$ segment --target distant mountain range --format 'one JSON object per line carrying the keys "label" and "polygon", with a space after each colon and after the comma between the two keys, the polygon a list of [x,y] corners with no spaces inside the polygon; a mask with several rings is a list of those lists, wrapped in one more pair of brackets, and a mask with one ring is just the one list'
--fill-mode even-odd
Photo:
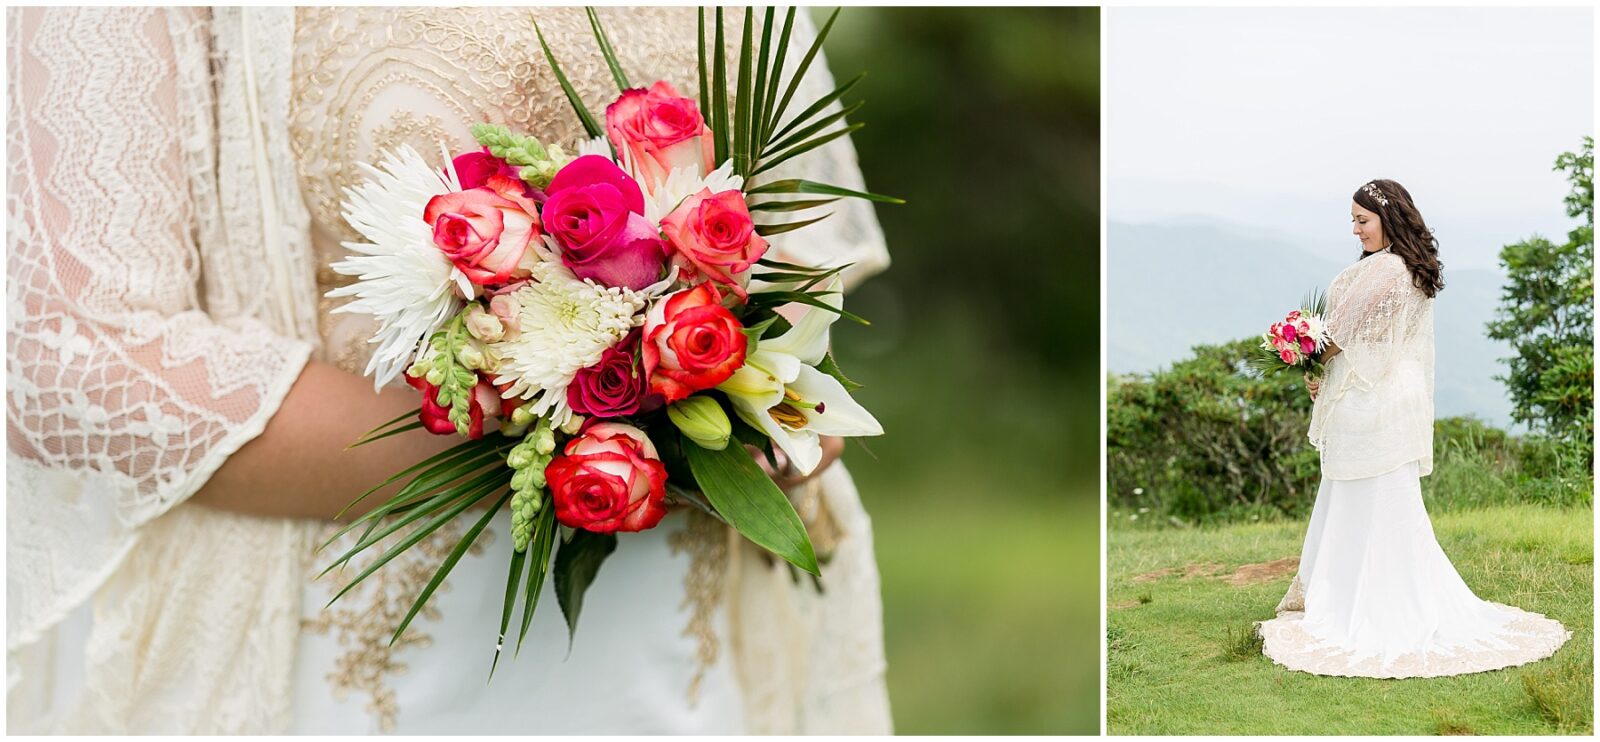
{"label": "distant mountain range", "polygon": [[[1354,238],[1345,253],[1337,254],[1325,244],[1312,249],[1284,235],[1215,220],[1186,219],[1142,224],[1112,221],[1107,224],[1107,364],[1111,373],[1149,372],[1188,356],[1193,345],[1217,343],[1257,335],[1300,301],[1308,290],[1326,287],[1335,275],[1357,258]],[[1452,269],[1446,253],[1445,287],[1435,306],[1437,416],[1473,415],[1500,426],[1510,425],[1510,406],[1503,383],[1492,378],[1506,369],[1499,359],[1512,354],[1508,345],[1487,339],[1484,329],[1498,303],[1502,276],[1491,270]]]}

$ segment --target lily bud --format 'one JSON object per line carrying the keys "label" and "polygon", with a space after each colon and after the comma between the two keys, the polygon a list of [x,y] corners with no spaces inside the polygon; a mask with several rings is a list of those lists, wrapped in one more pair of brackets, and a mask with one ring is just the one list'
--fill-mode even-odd
{"label": "lily bud", "polygon": [[559,430],[568,435],[576,435],[582,428],[586,421],[585,416],[574,413],[569,418],[567,422],[560,426]]}
{"label": "lily bud", "polygon": [[667,410],[669,419],[682,433],[703,448],[710,450],[722,450],[727,446],[732,433],[730,420],[717,401],[707,396],[692,396],[669,405]]}

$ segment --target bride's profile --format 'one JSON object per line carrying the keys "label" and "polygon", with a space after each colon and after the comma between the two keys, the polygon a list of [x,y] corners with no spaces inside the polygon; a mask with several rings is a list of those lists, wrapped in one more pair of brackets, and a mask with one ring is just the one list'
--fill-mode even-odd
{"label": "bride's profile", "polygon": [[[819,589],[700,511],[676,510],[657,528],[621,542],[586,596],[583,624],[569,640],[549,584],[521,656],[502,656],[488,681],[505,587],[511,516],[498,517],[397,644],[390,633],[466,526],[442,529],[325,610],[340,575],[313,580],[332,558],[315,552],[354,495],[450,443],[418,431],[346,452],[361,433],[418,405],[409,387],[374,389],[362,375],[373,327],[324,296],[349,279],[329,269],[355,235],[340,213],[341,196],[379,152],[404,144],[429,154],[470,144],[472,123],[492,120],[569,147],[582,133],[542,53],[527,10],[503,8],[113,8],[8,8],[7,732],[16,733],[613,733],[888,733],[881,609],[870,522],[847,471],[826,461],[811,478],[781,477],[824,562]],[[619,62],[635,76],[695,88],[697,20],[692,8],[601,8]],[[870,203],[841,201],[830,218],[805,231],[803,253],[775,234],[772,255],[782,261],[843,266],[847,288],[887,266],[888,255]],[[617,91],[581,8],[533,10],[578,94],[595,110]],[[770,178],[802,178],[865,190],[847,136],[776,168]],[[800,99],[818,99],[835,88],[820,57],[802,81]],[[803,54],[815,34],[802,11],[789,54]]]}
{"label": "bride's profile", "polygon": [[1551,656],[1571,635],[1556,620],[1479,598],[1460,576],[1436,540],[1422,497],[1420,478],[1433,470],[1434,298],[1444,286],[1437,242],[1407,190],[1393,180],[1379,179],[1360,186],[1351,199],[1352,232],[1361,243],[1361,258],[1334,278],[1327,292],[1329,340],[1324,378],[1306,380],[1314,402],[1308,437],[1320,453],[1322,477],[1306,534],[1298,571],[1274,618],[1260,623],[1264,654],[1288,669],[1323,675],[1398,678],[1459,675],[1520,665]]}

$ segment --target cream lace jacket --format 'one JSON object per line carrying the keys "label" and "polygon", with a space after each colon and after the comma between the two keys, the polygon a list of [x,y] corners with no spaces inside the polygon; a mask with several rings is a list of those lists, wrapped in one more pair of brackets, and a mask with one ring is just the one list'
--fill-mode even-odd
{"label": "cream lace jacket", "polygon": [[1358,261],[1335,277],[1328,291],[1328,326],[1334,342],[1343,350],[1329,362],[1322,388],[1314,404],[1308,437],[1321,454],[1323,477],[1344,481],[1378,476],[1416,459],[1422,476],[1432,472],[1434,363],[1433,300],[1415,285],[1402,257],[1385,251]]}
{"label": "cream lace jacket", "polygon": [[[273,733],[287,728],[291,711],[290,681],[311,539],[323,523],[235,515],[184,503],[231,454],[262,431],[309,357],[337,360],[319,310],[315,216],[329,195],[306,187],[305,162],[332,174],[339,157],[337,97],[290,104],[305,78],[335,74],[331,66],[297,71],[294,9],[8,9],[7,680],[10,731],[133,733]],[[824,477],[822,499],[840,536],[822,596],[793,590],[786,572],[772,568],[744,544],[727,560],[725,604],[733,634],[725,639],[740,677],[751,732],[886,731],[880,610],[869,523],[848,485],[830,490]],[[28,704],[54,682],[51,634],[89,600],[94,620],[80,667],[87,669],[80,707],[49,730],[27,726]],[[810,263],[856,262],[847,279],[854,282],[888,263],[871,209],[857,205],[804,232]],[[593,107],[603,102],[602,65],[577,62],[588,48],[587,27],[552,11],[547,32]],[[782,177],[808,177],[861,188],[849,141],[841,140]],[[327,147],[296,145],[295,116],[306,130],[332,138]],[[832,89],[823,63],[798,97]],[[628,23],[609,27],[620,51],[650,39],[620,39]],[[523,65],[511,74],[549,74]]]}

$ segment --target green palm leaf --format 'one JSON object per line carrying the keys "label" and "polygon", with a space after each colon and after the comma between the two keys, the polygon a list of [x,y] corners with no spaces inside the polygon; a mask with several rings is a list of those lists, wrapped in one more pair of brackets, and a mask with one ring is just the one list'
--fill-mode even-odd
{"label": "green palm leaf", "polygon": [[488,524],[511,497],[511,492],[508,488],[501,496],[475,524],[463,535],[416,599],[399,625],[390,641],[391,646],[396,642],[431,596],[468,550]]}
{"label": "green palm leaf", "polygon": [[629,83],[612,46],[593,7],[586,7],[586,13],[601,53],[621,93],[632,87]]}
{"label": "green palm leaf", "polygon": [[544,55],[550,65],[553,72],[569,103],[585,129],[589,137],[593,138],[603,136],[603,130],[598,124],[571,84],[542,34],[536,21],[533,22],[536,34]]}

